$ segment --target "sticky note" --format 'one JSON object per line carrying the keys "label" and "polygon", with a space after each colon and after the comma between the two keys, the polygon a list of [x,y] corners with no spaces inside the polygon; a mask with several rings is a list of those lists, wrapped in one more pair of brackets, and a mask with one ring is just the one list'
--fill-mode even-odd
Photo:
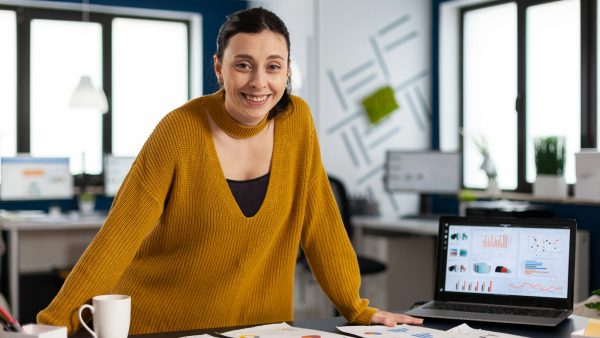
{"label": "sticky note", "polygon": [[394,91],[392,87],[388,86],[385,86],[380,88],[362,100],[362,104],[366,111],[370,121],[374,124],[386,117],[399,107],[394,95]]}
{"label": "sticky note", "polygon": [[584,332],[584,336],[599,337],[600,337],[600,320],[596,319],[589,319],[588,324]]}

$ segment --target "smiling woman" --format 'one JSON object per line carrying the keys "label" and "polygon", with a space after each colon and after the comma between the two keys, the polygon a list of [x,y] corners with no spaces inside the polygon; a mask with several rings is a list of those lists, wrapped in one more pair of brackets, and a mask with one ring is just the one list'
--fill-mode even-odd
{"label": "smiling woman", "polygon": [[221,60],[215,54],[215,72],[225,91],[225,106],[229,114],[242,124],[251,126],[259,124],[279,101],[287,89],[286,85],[290,74],[288,59],[288,47],[283,35],[270,31],[265,31],[253,34],[243,33],[237,34],[230,39],[229,44]]}
{"label": "smiling woman", "polygon": [[214,70],[222,87],[218,92],[191,100],[168,114],[157,126],[135,160],[115,199],[105,224],[72,271],[58,295],[38,317],[40,323],[67,326],[72,334],[77,328],[76,308],[96,295],[106,293],[126,294],[132,297],[131,334],[137,334],[288,321],[293,319],[293,288],[297,253],[300,244],[320,285],[348,321],[363,324],[421,323],[419,319],[375,309],[359,296],[360,276],[356,257],[343,224],[321,159],[317,135],[308,106],[301,98],[289,95],[289,35],[283,22],[273,13],[260,7],[231,14],[219,32]]}

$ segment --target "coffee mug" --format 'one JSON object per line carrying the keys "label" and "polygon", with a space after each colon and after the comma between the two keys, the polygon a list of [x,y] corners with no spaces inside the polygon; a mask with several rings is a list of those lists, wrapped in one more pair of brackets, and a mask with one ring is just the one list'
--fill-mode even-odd
{"label": "coffee mug", "polygon": [[[78,311],[79,319],[84,328],[95,338],[127,338],[130,324],[131,302],[131,297],[127,295],[100,295],[92,298],[92,305],[86,304],[80,306]],[[93,315],[93,321],[94,331],[87,326],[82,317],[82,313],[87,307]]]}

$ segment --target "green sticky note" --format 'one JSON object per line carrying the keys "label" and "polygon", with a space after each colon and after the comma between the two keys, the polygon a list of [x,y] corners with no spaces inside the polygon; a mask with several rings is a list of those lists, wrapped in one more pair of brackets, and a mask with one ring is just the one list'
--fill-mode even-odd
{"label": "green sticky note", "polygon": [[362,100],[362,104],[366,111],[370,121],[374,124],[378,122],[389,115],[395,110],[400,107],[399,106],[395,98],[393,89],[389,86],[385,86],[377,90],[373,93]]}

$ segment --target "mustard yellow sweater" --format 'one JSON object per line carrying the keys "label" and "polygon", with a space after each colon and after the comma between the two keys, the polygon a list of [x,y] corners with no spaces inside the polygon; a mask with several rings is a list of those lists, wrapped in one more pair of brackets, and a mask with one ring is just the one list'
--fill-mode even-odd
{"label": "mustard yellow sweater", "polygon": [[207,118],[210,109],[225,115],[223,95],[217,93],[195,99],[166,115],[157,126],[141,150],[113,203],[106,222],[67,278],[63,287],[49,306],[38,314],[38,323],[67,326],[70,334],[78,330],[77,308],[95,295],[111,293],[132,295],[132,313],[130,334],[137,334],[287,321],[293,319],[293,285],[297,251],[300,242],[318,282],[343,315],[351,322],[367,325],[376,309],[368,307],[368,301],[359,297],[360,277],[355,254],[346,234],[321,161],[317,136],[308,106],[300,98],[292,97],[293,107],[275,119],[274,147],[268,189],[261,208],[252,218],[244,216],[231,193],[218,161]]}

